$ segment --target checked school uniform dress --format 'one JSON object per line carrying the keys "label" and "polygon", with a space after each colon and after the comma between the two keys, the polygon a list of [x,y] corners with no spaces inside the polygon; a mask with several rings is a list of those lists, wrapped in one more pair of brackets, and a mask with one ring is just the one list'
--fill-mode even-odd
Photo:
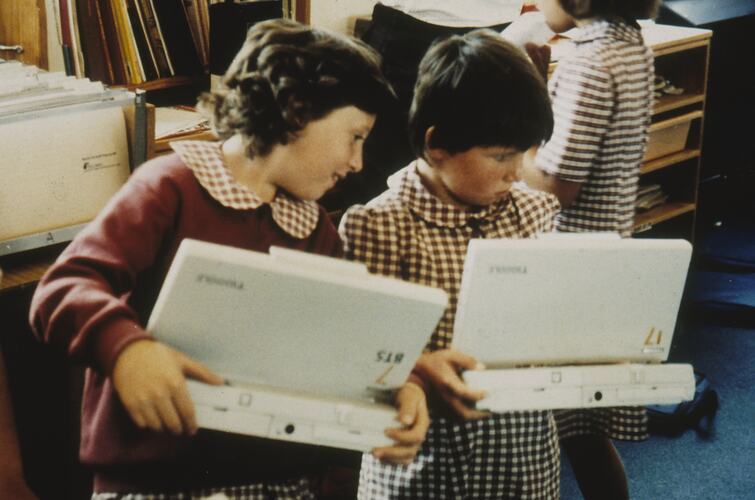
{"label": "checked school uniform dress", "polygon": [[[559,63],[548,85],[554,112],[554,131],[549,142],[539,149],[535,162],[538,168],[561,179],[582,184],[578,197],[573,205],[563,210],[556,218],[556,230],[568,232],[614,231],[625,237],[631,236],[640,168],[645,153],[653,103],[654,62],[652,52],[644,43],[639,26],[632,22],[598,20],[582,28],[574,41],[577,48]],[[561,438],[587,434],[597,434],[620,440],[642,440],[648,438],[646,410],[640,406],[583,410],[554,411]]]}
{"label": "checked school uniform dress", "polygon": [[[422,185],[415,161],[389,178],[389,189],[366,205],[350,207],[341,221],[340,231],[345,244],[347,257],[365,263],[371,272],[443,289],[449,294],[449,305],[426,348],[432,351],[451,347],[453,326],[466,249],[471,238],[526,238],[550,230],[559,203],[552,195],[515,186],[507,199],[475,211],[468,212],[439,201]],[[495,498],[549,499],[559,497],[559,454],[554,420],[550,411],[533,411],[498,414],[484,419],[462,422],[445,415],[431,404],[431,424],[426,440],[412,464],[405,466],[384,463],[367,454],[363,456],[359,486],[359,499],[410,499],[472,499]]]}
{"label": "checked school uniform dress", "polygon": [[30,317],[36,336],[62,348],[87,367],[82,406],[80,461],[94,471],[94,500],[190,500],[221,493],[232,499],[314,500],[325,463],[321,450],[201,429],[195,436],[178,436],[138,428],[129,417],[109,378],[122,349],[136,341],[153,339],[144,327],[179,244],[185,237],[263,252],[275,245],[337,257],[342,255],[341,240],[324,210],[313,202],[298,200],[280,191],[271,203],[265,203],[231,176],[224,162],[220,142],[184,141],[170,144],[177,153],[156,158],[137,168],[123,187],[94,220],[68,246],[40,282],[32,302]]}

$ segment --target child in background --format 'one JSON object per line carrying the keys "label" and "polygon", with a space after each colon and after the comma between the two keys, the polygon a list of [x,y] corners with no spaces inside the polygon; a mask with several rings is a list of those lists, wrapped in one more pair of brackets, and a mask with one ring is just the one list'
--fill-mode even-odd
{"label": "child in background", "polygon": [[[316,448],[208,431],[197,432],[194,410],[184,379],[188,377],[218,385],[224,381],[202,365],[152,338],[144,326],[175,253],[184,237],[266,252],[272,244],[332,256],[342,255],[341,242],[334,226],[315,201],[340,178],[361,168],[362,145],[373,124],[376,112],[394,98],[379,69],[379,57],[365,43],[282,19],[255,24],[216,92],[202,96],[200,106],[211,120],[221,142],[184,141],[171,144],[176,154],[152,160],[137,169],[122,189],[84,231],[76,237],[42,279],[33,299],[30,316],[34,332],[88,366],[82,413],[81,461],[94,469],[94,498],[184,499],[222,493],[232,498],[313,498],[323,458]],[[386,460],[410,461],[427,428],[424,394],[416,385],[408,384],[397,395],[400,419],[408,427],[386,431],[398,444],[375,452]]]}
{"label": "child in background", "polygon": [[[563,208],[556,220],[556,230],[568,232],[612,231],[627,237],[631,234],[640,166],[645,153],[653,101],[654,66],[652,52],[645,45],[636,19],[654,17],[659,2],[655,0],[541,0],[538,5],[552,31],[561,33],[576,25],[579,29],[574,41],[576,48],[559,63],[549,83],[549,87],[554,113],[554,131],[551,139],[526,162],[523,176],[528,185],[557,195]],[[600,409],[556,412],[560,438],[585,498],[628,498],[627,482],[623,465],[610,439],[641,440],[647,438],[647,418],[643,408],[608,408]]]}
{"label": "child in background", "polygon": [[360,498],[455,499],[509,498],[557,498],[559,494],[559,456],[555,426],[551,411],[533,411],[485,415],[467,406],[484,395],[465,386],[458,372],[477,367],[476,360],[452,348],[454,316],[467,246],[470,238],[526,238],[550,230],[558,205],[555,196],[517,185],[524,151],[550,137],[553,121],[545,83],[523,53],[491,30],[477,30],[461,36],[455,35],[434,44],[421,61],[409,121],[410,137],[417,159],[389,178],[389,189],[364,206],[353,206],[344,214],[340,228],[349,258],[364,262],[373,272],[443,289],[449,294],[450,304],[414,370],[426,383],[431,399],[432,422],[426,440],[414,461],[406,467],[382,463],[367,454],[363,457],[359,488]]}
{"label": "child in background", "polygon": [[550,28],[559,34],[576,25],[580,28],[575,40],[576,49],[560,61],[549,83],[555,120],[553,137],[539,149],[533,162],[524,169],[524,179],[529,184],[557,195],[563,208],[557,219],[557,229],[561,231],[616,231],[627,237],[631,232],[640,164],[644,156],[652,108],[654,69],[652,52],[644,44],[637,18],[654,16],[658,0],[543,0],[539,5]]}

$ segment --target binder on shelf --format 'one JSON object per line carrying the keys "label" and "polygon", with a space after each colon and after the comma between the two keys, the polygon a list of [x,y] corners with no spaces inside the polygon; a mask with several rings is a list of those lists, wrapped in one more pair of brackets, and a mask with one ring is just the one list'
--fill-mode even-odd
{"label": "binder on shelf", "polygon": [[138,13],[146,31],[148,43],[155,61],[160,78],[165,78],[175,75],[174,71],[167,52],[159,24],[156,17],[152,0],[136,0]]}
{"label": "binder on shelf", "polygon": [[126,11],[125,0],[113,0],[111,4],[113,16],[115,33],[124,63],[125,79],[123,83],[132,84],[136,84],[143,83],[144,80],[137,54],[134,40],[131,32],[130,25]]}
{"label": "binder on shelf", "polygon": [[127,76],[128,72],[125,59],[116,27],[114,6],[112,0],[97,0],[100,9],[101,17],[101,28],[104,35],[106,48],[112,62],[113,76],[112,84],[121,83],[127,83]]}
{"label": "binder on shelf", "polygon": [[126,0],[126,12],[134,42],[145,80],[148,81],[156,79],[160,77],[156,60],[149,42],[147,31],[141,20],[135,0]]}
{"label": "binder on shelf", "polygon": [[206,0],[50,0],[60,7],[60,31],[61,45],[66,62],[66,71],[68,75],[86,76],[110,85],[123,85],[134,86],[177,76],[191,77],[206,73],[209,66],[209,8]]}
{"label": "binder on shelf", "polygon": [[77,0],[77,10],[80,21],[79,25],[82,48],[86,69],[86,76],[91,79],[111,84],[115,82],[110,54],[108,50],[102,22],[102,14],[97,0]]}
{"label": "binder on shelf", "polygon": [[207,14],[208,7],[207,2],[199,0],[183,0],[184,12],[189,25],[191,35],[195,45],[201,63],[204,68],[209,68],[209,48],[208,44],[209,38],[209,18]]}
{"label": "binder on shelf", "polygon": [[202,66],[191,33],[188,20],[185,14],[182,0],[159,0],[152,3],[165,44],[176,75],[193,75],[202,73]]}

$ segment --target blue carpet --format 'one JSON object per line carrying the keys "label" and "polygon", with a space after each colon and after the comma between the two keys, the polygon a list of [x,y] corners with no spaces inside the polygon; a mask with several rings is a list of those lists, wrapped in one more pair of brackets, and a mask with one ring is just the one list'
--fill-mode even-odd
{"label": "blue carpet", "polygon": [[728,272],[695,270],[689,274],[685,296],[687,313],[695,316],[701,320],[722,324],[755,328],[755,272]]}
{"label": "blue carpet", "polygon": [[[708,499],[755,499],[755,330],[742,328],[683,322],[675,340],[670,359],[677,362],[691,362],[695,368],[707,374],[720,398],[720,406],[712,436],[706,440],[689,431],[678,437],[672,438],[653,436],[647,441],[639,443],[616,442],[617,447],[624,461],[629,481],[631,498],[640,500],[671,499],[687,500]],[[566,500],[582,498],[567,462],[562,460],[562,498]]]}
{"label": "blue carpet", "polygon": [[[639,443],[617,442],[616,446],[624,462],[629,482],[630,498],[639,500],[674,499],[684,500],[755,499],[755,313],[755,224],[751,221],[733,220],[708,229],[705,234],[700,234],[695,247],[697,258],[690,276],[680,319],[670,354],[669,361],[689,363],[707,375],[719,396],[720,404],[712,435],[706,440],[691,430],[677,437],[652,436],[648,441]],[[567,461],[562,457],[562,498],[566,500],[582,498]]]}
{"label": "blue carpet", "polygon": [[719,225],[707,228],[705,234],[696,246],[696,253],[710,270],[732,270],[742,272],[755,272],[755,221],[741,219],[720,221]]}

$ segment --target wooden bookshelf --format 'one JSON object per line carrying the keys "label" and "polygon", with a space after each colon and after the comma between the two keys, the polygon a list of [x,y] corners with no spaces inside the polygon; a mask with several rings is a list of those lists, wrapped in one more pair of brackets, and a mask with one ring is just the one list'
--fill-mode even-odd
{"label": "wooden bookshelf", "polygon": [[671,166],[679,164],[690,159],[699,157],[701,153],[700,149],[687,149],[650,161],[644,163],[641,167],[641,174],[645,174]]}
{"label": "wooden bookshelf", "polygon": [[[662,191],[668,195],[668,201],[647,211],[638,211],[634,226],[635,232],[647,231],[659,224],[692,212],[691,222],[682,231],[672,235],[693,240],[701,157],[703,126],[710,52],[711,30],[679,27],[656,24],[644,24],[643,35],[646,44],[654,51],[656,75],[668,80],[676,87],[683,89],[680,95],[664,94],[654,103],[648,148],[649,155],[640,167],[640,184],[660,184]],[[573,42],[560,36],[552,42],[552,52],[554,60],[549,67],[549,75],[553,72],[560,60],[573,49]]]}
{"label": "wooden bookshelf", "polygon": [[679,216],[685,214],[692,212],[696,209],[696,204],[688,202],[669,202],[637,215],[635,218],[634,227],[635,232],[646,230],[657,224]]}
{"label": "wooden bookshelf", "polygon": [[[650,231],[651,236],[656,228],[659,235],[685,238],[693,242],[702,149],[703,128],[710,52],[711,31],[702,29],[677,27],[654,24],[643,27],[643,35],[647,44],[654,50],[656,75],[665,78],[675,86],[685,90],[679,95],[662,95],[654,105],[649,150],[657,146],[653,141],[671,141],[662,129],[672,131],[676,128],[684,136],[676,138],[676,144],[667,154],[647,160],[641,167],[641,184],[660,184],[662,189],[668,196],[668,201],[647,211],[638,211],[634,225],[635,232]],[[671,233],[667,232],[663,223],[683,216],[687,216]]]}
{"label": "wooden bookshelf", "polygon": [[132,90],[139,89],[149,92],[151,91],[168,89],[187,86],[194,86],[205,85],[208,80],[208,76],[205,74],[200,75],[186,76],[177,76],[152,80],[141,84],[128,84],[123,86]]}
{"label": "wooden bookshelf", "polygon": [[684,94],[677,96],[664,96],[655,103],[653,111],[653,114],[660,114],[672,111],[678,109],[696,105],[704,103],[705,99],[705,95],[700,93],[696,93],[694,94]]}

